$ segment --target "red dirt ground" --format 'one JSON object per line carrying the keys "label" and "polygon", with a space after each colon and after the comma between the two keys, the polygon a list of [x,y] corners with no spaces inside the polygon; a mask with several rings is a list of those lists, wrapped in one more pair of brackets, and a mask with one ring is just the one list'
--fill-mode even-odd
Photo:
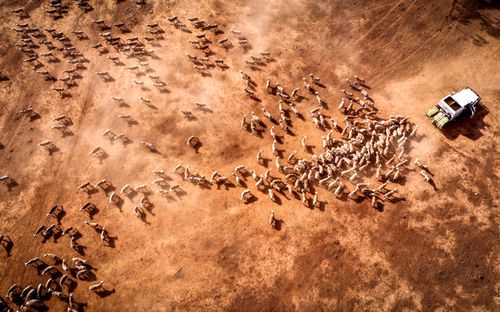
{"label": "red dirt ground", "polygon": [[[45,214],[54,203],[62,204],[67,214],[61,219],[62,227],[76,226],[83,235],[78,241],[86,247],[84,256],[95,268],[95,279],[114,292],[101,298],[87,289],[93,281],[79,281],[73,297],[87,311],[382,311],[495,311],[499,304],[498,202],[499,192],[499,135],[500,10],[495,1],[354,0],[314,1],[305,0],[197,1],[148,1],[143,7],[132,1],[88,1],[95,9],[85,14],[69,1],[70,12],[56,22],[45,13],[49,2],[4,0],[0,12],[0,71],[10,79],[0,83],[0,175],[8,174],[19,184],[10,190],[0,185],[0,233],[10,236],[14,244],[10,257],[0,250],[0,292],[3,296],[12,283],[25,286],[47,281],[23,262],[51,251],[67,259],[78,256],[65,237],[43,243],[32,235],[39,225],[53,223]],[[382,210],[374,210],[368,202],[340,201],[323,189],[319,197],[327,202],[324,209],[307,209],[297,200],[281,197],[281,206],[249,187],[259,200],[247,206],[239,201],[240,188],[206,190],[187,183],[171,171],[178,162],[208,176],[214,170],[227,174],[239,163],[263,173],[265,168],[256,163],[255,154],[260,149],[270,156],[271,137],[258,138],[240,129],[241,115],[264,107],[277,115],[277,100],[263,92],[266,77],[290,90],[303,85],[301,79],[310,73],[320,76],[326,87],[321,93],[331,115],[340,118],[337,108],[346,77],[362,76],[371,88],[370,93],[384,118],[393,114],[406,115],[420,127],[409,154],[429,165],[437,189],[424,182],[417,172],[409,171],[397,186],[404,200],[385,204]],[[51,88],[55,85],[34,72],[15,45],[20,36],[10,29],[23,22],[64,32],[89,61],[78,86],[69,90],[73,97],[62,99]],[[157,47],[151,46],[158,58],[149,60],[155,74],[168,84],[169,93],[139,90],[131,81],[139,78],[125,68],[138,62],[119,55],[127,66],[117,66],[88,46],[103,40],[92,20],[102,19],[111,24],[123,20],[132,31],[120,37],[146,36],[146,24],[157,20],[166,33]],[[109,204],[102,190],[89,198],[75,190],[82,182],[108,179],[118,190],[125,184],[137,185],[155,180],[152,169],[164,169],[185,194],[168,200],[156,194],[149,197],[154,206],[143,223],[132,212],[140,196],[125,201],[121,210]],[[166,18],[176,14],[185,24],[191,15],[219,25],[225,34],[213,36],[213,51],[231,67],[227,70],[214,69],[208,78],[195,73],[185,53],[195,53],[188,42],[194,35],[174,28]],[[474,119],[461,119],[442,132],[432,126],[424,113],[447,93],[469,85],[482,96],[482,103]],[[284,148],[289,152],[297,148],[303,135],[319,149],[322,133],[307,119],[294,121],[295,138],[287,136]],[[97,233],[82,223],[87,218],[77,210],[89,200],[101,211],[93,218],[117,238],[114,247],[103,246]],[[214,43],[225,36],[232,38],[229,29],[240,29],[253,47],[247,52],[236,46],[227,52]],[[243,59],[268,49],[276,60],[257,71],[245,69]],[[239,69],[245,70],[256,81],[260,104],[243,95]],[[62,113],[72,118],[71,136],[63,137],[53,128],[52,118]],[[110,143],[100,135],[108,128],[131,137],[133,144]],[[267,221],[272,208],[283,222],[279,232],[270,228]],[[184,140],[196,134],[203,144],[198,153],[187,147]],[[41,118],[31,121],[19,115],[20,109],[30,105]],[[109,156],[101,162],[87,155],[98,144]],[[37,144],[50,138],[60,150],[50,155]],[[45,68],[59,77],[70,63],[46,64]],[[316,105],[314,97],[309,96],[297,106],[304,114]],[[23,5],[31,16],[21,21],[9,11]],[[65,309],[67,305],[54,297],[45,303],[54,311]],[[130,113],[139,123],[128,127],[117,115]],[[143,140],[155,143],[160,153],[152,154],[139,144]],[[213,112],[203,113],[192,108],[195,101],[207,103]],[[108,71],[116,81],[105,83],[94,74],[98,71]],[[120,95],[131,107],[119,107],[108,98]],[[188,122],[179,110],[192,109],[198,119]],[[91,39],[79,41],[70,31],[83,30]],[[157,109],[150,109],[139,101],[139,96],[150,98]]]}

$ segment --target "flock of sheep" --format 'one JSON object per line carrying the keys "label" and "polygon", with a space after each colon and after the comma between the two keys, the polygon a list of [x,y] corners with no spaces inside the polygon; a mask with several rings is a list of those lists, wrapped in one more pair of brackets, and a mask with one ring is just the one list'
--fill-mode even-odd
{"label": "flock of sheep", "polygon": [[[383,202],[397,199],[397,184],[408,171],[415,170],[428,182],[433,183],[429,169],[417,159],[411,160],[407,153],[411,139],[416,135],[417,126],[404,116],[392,116],[384,120],[369,94],[366,82],[358,76],[346,80],[346,88],[339,91],[342,97],[336,112],[330,111],[320,95],[328,89],[317,76],[310,74],[301,81],[302,87],[296,87],[289,93],[284,85],[267,79],[264,89],[260,90],[256,81],[247,72],[274,62],[271,52],[264,51],[243,60],[246,69],[239,71],[242,85],[241,95],[262,104],[261,111],[242,112],[241,129],[249,134],[261,137],[268,132],[273,141],[270,147],[256,151],[257,167],[247,164],[238,165],[233,171],[224,173],[216,171],[206,175],[185,164],[176,164],[171,170],[182,180],[205,188],[220,187],[241,187],[240,200],[245,204],[252,204],[260,191],[273,202],[280,204],[279,196],[300,200],[303,205],[312,208],[326,204],[319,197],[318,189],[323,188],[340,200],[369,200],[374,208],[380,208]],[[26,10],[20,8],[12,11],[22,20],[11,29],[20,36],[16,46],[24,55],[24,59],[40,77],[53,83],[52,89],[63,98],[71,97],[71,91],[86,72],[88,60],[65,33],[53,28],[45,29],[23,21],[30,18]],[[12,284],[4,298],[0,298],[0,311],[14,311],[13,305],[20,311],[39,311],[47,308],[44,302],[53,296],[67,303],[67,311],[80,311],[83,305],[72,297],[76,285],[75,280],[95,280],[95,271],[87,260],[75,257],[68,261],[63,257],[51,253],[26,261],[25,265],[34,268],[38,275],[49,277],[47,281],[36,286]],[[158,21],[146,24],[147,34],[140,36],[127,36],[131,31],[124,22],[109,24],[103,20],[94,20],[92,27],[99,28],[101,41],[89,46],[116,66],[124,66],[125,60],[136,59],[138,63],[125,68],[149,81],[161,94],[167,91],[167,84],[155,73],[148,62],[156,57],[154,49],[147,48],[162,40],[165,31]],[[195,72],[208,77],[213,69],[229,70],[223,55],[214,52],[213,44],[226,50],[237,44],[246,52],[252,49],[248,39],[239,30],[229,29],[230,36],[224,37],[225,32],[218,24],[210,24],[197,17],[189,17],[185,23],[176,15],[165,20],[172,27],[193,35],[189,42],[193,49],[185,54]],[[147,184],[123,185],[118,192],[110,181],[102,180],[95,183],[88,181],[76,186],[78,192],[91,194],[102,191],[108,198],[109,204],[121,208],[125,198],[132,198],[137,194],[142,194],[133,210],[138,219],[144,220],[151,203],[149,198],[155,191]],[[61,205],[56,204],[49,209],[47,216],[56,222],[40,225],[34,232],[35,237],[42,237],[43,242],[68,236],[70,251],[82,254],[83,247],[77,242],[82,236],[76,226],[62,227],[60,221],[66,213]],[[294,126],[294,119],[311,120],[319,131],[323,132],[321,149],[313,148],[307,137],[303,135],[297,150],[285,152],[284,140],[294,140],[290,135]],[[105,226],[89,220],[99,211],[94,203],[87,202],[79,209],[86,219],[81,223],[95,230],[103,244],[112,245],[114,240]],[[169,198],[183,191],[179,184],[170,184],[171,179],[164,170],[156,169],[152,173],[156,178],[151,182],[159,195]],[[52,119],[52,127],[64,135],[70,133],[71,117],[60,115]],[[63,18],[70,8],[61,1],[51,0],[52,9],[45,12],[55,19]],[[125,145],[132,142],[126,134],[107,129],[102,134],[107,140],[120,142]],[[14,244],[7,234],[0,234],[0,245],[10,254]],[[103,160],[108,155],[103,147],[97,145],[89,152],[90,156]],[[31,120],[39,117],[32,107],[24,107],[19,114]],[[197,150],[202,142],[197,136],[190,136],[185,143],[190,147]],[[39,143],[40,147],[51,153],[58,149],[50,139]],[[108,84],[116,81],[109,72],[101,71],[94,73]],[[44,69],[49,62],[63,69],[61,77]],[[9,189],[17,183],[13,177],[4,174],[0,180]],[[89,36],[79,28],[70,32],[79,40],[89,40]],[[101,282],[89,286],[89,290],[97,293],[108,292]],[[155,144],[141,139],[140,144],[153,153],[158,152]],[[93,9],[87,1],[79,0],[76,4],[87,13]],[[137,123],[136,119],[127,113],[117,117],[129,124]],[[149,90],[144,80],[134,80],[134,85],[140,90]],[[125,100],[117,94],[110,99],[119,106],[126,106]],[[269,223],[275,228],[278,220],[272,208]],[[207,104],[196,102],[195,109],[212,111]],[[187,119],[193,119],[193,112],[184,108],[180,113]],[[316,106],[307,112],[304,107],[311,97]],[[152,105],[152,100],[141,96],[140,101],[147,106]],[[275,102],[276,108],[265,107],[264,102]],[[258,173],[260,166],[266,167],[265,171]],[[137,1],[137,5],[143,5],[145,1]],[[271,160],[275,168],[267,166]],[[46,52],[39,51],[44,45]],[[277,109],[278,114],[271,114]]]}

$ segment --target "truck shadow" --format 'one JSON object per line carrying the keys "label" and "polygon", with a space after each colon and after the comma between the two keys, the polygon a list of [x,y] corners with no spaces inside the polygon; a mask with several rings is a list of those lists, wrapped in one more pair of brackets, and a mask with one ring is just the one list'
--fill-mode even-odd
{"label": "truck shadow", "polygon": [[461,135],[471,140],[475,141],[483,136],[483,131],[491,126],[485,122],[484,119],[489,113],[489,111],[485,105],[481,102],[476,105],[476,111],[472,119],[469,112],[465,112],[458,117],[453,121],[444,127],[442,132],[448,139],[453,140],[457,139]]}

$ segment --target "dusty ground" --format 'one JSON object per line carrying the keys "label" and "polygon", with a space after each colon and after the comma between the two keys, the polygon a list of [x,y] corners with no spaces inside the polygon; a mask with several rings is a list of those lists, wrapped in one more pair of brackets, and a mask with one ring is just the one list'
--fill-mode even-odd
{"label": "dusty ground", "polygon": [[[67,215],[61,220],[62,227],[76,226],[84,236],[78,241],[86,247],[84,257],[96,267],[96,280],[104,280],[110,295],[100,298],[86,289],[92,282],[79,282],[73,296],[87,311],[195,311],[199,310],[258,311],[379,310],[410,311],[497,311],[499,302],[498,156],[500,13],[494,1],[360,1],[195,1],[149,1],[140,8],[128,0],[118,5],[111,1],[90,1],[95,10],[85,14],[69,0],[70,12],[55,22],[44,12],[49,6],[41,1],[4,1],[1,10],[0,71],[11,79],[0,83],[0,175],[9,174],[19,184],[9,191],[0,184],[0,233],[9,235],[15,244],[9,257],[0,249],[0,292],[3,296],[12,282],[25,286],[46,281],[22,262],[50,251],[67,258],[78,256],[65,237],[44,243],[31,235],[39,225],[54,222],[45,215],[54,202],[63,205]],[[241,188],[202,190],[170,172],[176,163],[186,164],[208,176],[214,169],[227,174],[240,163],[261,173],[266,170],[255,162],[255,152],[261,148],[270,156],[271,137],[258,138],[240,130],[241,114],[259,110],[262,105],[277,115],[277,99],[264,94],[263,87],[268,76],[290,91],[311,71],[322,78],[327,89],[321,91],[331,115],[341,118],[336,108],[345,78],[356,74],[366,79],[381,115],[404,114],[420,126],[416,139],[411,142],[411,155],[430,165],[437,189],[425,183],[417,173],[410,170],[397,187],[404,199],[375,211],[368,202],[340,201],[323,190],[319,197],[326,202],[324,209],[306,209],[298,200],[281,197],[281,205],[273,204],[264,194],[255,192],[259,201],[245,207],[238,199]],[[23,22],[64,32],[89,61],[78,86],[71,89],[72,98],[61,99],[52,87],[30,68],[15,45],[19,36],[9,29],[20,21],[9,10],[24,4],[31,16]],[[170,93],[139,90],[131,81],[137,77],[125,68],[138,61],[121,57],[127,66],[117,66],[88,46],[102,40],[92,20],[100,18],[110,23],[124,20],[133,32],[122,37],[146,35],[146,23],[157,20],[166,32],[159,47],[153,47],[158,58],[149,60],[154,72],[166,82]],[[246,52],[237,46],[227,51],[217,47],[212,50],[231,67],[227,71],[213,70],[209,78],[196,74],[185,54],[194,52],[187,41],[194,35],[174,29],[165,18],[176,14],[185,23],[190,15],[219,24],[226,33],[209,38],[222,38],[231,29],[240,29],[254,48]],[[180,184],[185,194],[170,201],[156,194],[149,197],[154,206],[143,223],[131,212],[139,197],[125,200],[121,210],[109,205],[102,190],[90,198],[75,191],[82,182],[109,179],[118,190],[126,183],[136,185],[153,181],[152,169],[166,169],[175,184]],[[482,96],[482,106],[472,120],[462,119],[441,133],[425,117],[426,110],[451,90],[470,86]],[[243,59],[265,49],[271,51],[276,60],[257,71],[246,70],[257,83],[262,104],[244,97],[238,71],[244,68]],[[104,247],[96,233],[82,223],[87,218],[77,210],[88,200],[96,204],[100,211],[93,219],[106,226],[116,239],[115,247]],[[294,121],[295,137],[286,137],[285,147],[288,152],[298,148],[301,136],[306,134],[319,151],[322,133],[308,119]],[[197,101],[209,104],[213,113],[196,112],[196,121],[186,121],[179,110]],[[51,127],[53,117],[62,114],[72,117],[72,135],[64,137]],[[126,146],[105,140],[101,135],[107,128],[126,133],[134,142]],[[199,135],[203,145],[197,154],[186,146],[185,139],[191,135]],[[30,105],[41,117],[31,122],[19,116],[20,109]],[[271,208],[283,222],[280,231],[272,230],[267,223]],[[50,138],[60,150],[49,156],[37,143]],[[101,162],[88,156],[89,151],[99,144],[109,156]],[[59,76],[70,63],[47,64],[46,69]],[[298,107],[305,113],[317,104],[310,95]],[[152,154],[140,145],[142,139],[156,144],[160,153]],[[105,84],[94,72],[107,70],[116,80]],[[131,114],[139,124],[128,127],[117,114]],[[109,100],[110,96],[122,96],[131,107],[119,107]],[[54,298],[46,303],[55,312],[66,308],[62,302]],[[82,29],[91,39],[79,41],[70,31]],[[139,101],[140,95],[151,99],[156,109],[149,108]]]}

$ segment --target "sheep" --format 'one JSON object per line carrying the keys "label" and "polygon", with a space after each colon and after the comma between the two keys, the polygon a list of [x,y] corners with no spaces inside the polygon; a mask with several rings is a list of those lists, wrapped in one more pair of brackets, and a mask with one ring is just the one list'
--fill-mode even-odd
{"label": "sheep", "polygon": [[297,160],[295,156],[297,152],[298,151],[294,151],[287,157],[287,161],[290,163],[295,162]]}
{"label": "sheep", "polygon": [[422,164],[418,158],[416,158],[414,162],[414,165],[419,168],[423,170],[428,171],[428,167],[427,166]]}
{"label": "sheep", "polygon": [[271,201],[276,202],[276,198],[274,194],[274,193],[271,188],[269,189],[268,190],[268,195],[271,200]]}
{"label": "sheep", "polygon": [[270,172],[273,170],[270,168],[266,170],[264,174],[264,176],[263,174],[265,180],[269,180],[268,179],[270,175]]}
{"label": "sheep", "polygon": [[145,98],[141,96],[139,98],[143,103],[147,105],[151,105],[152,101],[149,99]]}
{"label": "sheep", "polygon": [[307,206],[308,204],[308,202],[305,191],[303,190],[301,193],[301,201],[304,206]]}
{"label": "sheep", "polygon": [[110,195],[108,201],[110,205],[114,205],[118,206],[118,205],[121,200],[121,198],[113,191]]}
{"label": "sheep", "polygon": [[105,243],[108,244],[109,244],[110,240],[110,237],[108,236],[106,227],[102,227],[100,234],[100,240]]}
{"label": "sheep", "polygon": [[245,168],[245,166],[243,165],[239,165],[235,167],[234,172],[236,173],[240,173],[240,174],[246,171]]}
{"label": "sheep", "polygon": [[315,192],[313,199],[312,206],[315,207],[317,206],[319,202],[318,197],[318,192]]}
{"label": "sheep", "polygon": [[194,136],[190,136],[192,137],[189,137],[186,143],[189,146],[195,149],[196,149],[196,147],[200,145],[200,141],[198,137]]}
{"label": "sheep", "polygon": [[255,186],[258,190],[260,186],[263,185],[264,181],[265,180],[263,176],[260,176],[258,180],[256,181]]}
{"label": "sheep", "polygon": [[111,141],[113,141],[116,137],[116,136],[112,131],[111,129],[107,129],[102,135],[104,137],[110,140]]}
{"label": "sheep", "polygon": [[95,188],[100,188],[104,191],[105,191],[111,187],[112,187],[112,184],[105,179],[98,181],[95,186]]}
{"label": "sheep", "polygon": [[278,171],[283,172],[283,166],[281,166],[280,162],[280,158],[278,155],[275,160],[275,165]]}
{"label": "sheep", "polygon": [[268,111],[264,108],[261,109],[265,117],[269,119],[271,121],[275,120],[274,119],[274,118],[269,111]]}
{"label": "sheep", "polygon": [[398,191],[396,188],[394,189],[393,189],[384,194],[384,199],[387,200],[391,198],[391,195]]}
{"label": "sheep", "polygon": [[293,89],[290,95],[290,99],[291,98],[296,100],[298,98],[298,94],[299,88],[294,88],[296,89]]}
{"label": "sheep", "polygon": [[318,103],[318,104],[320,107],[324,107],[324,104],[320,96],[319,92],[315,92],[314,94]]}
{"label": "sheep", "polygon": [[246,74],[242,71],[240,70],[239,72],[241,76],[241,78],[245,81],[251,81],[251,80],[250,76]]}
{"label": "sheep", "polygon": [[105,152],[101,147],[97,146],[88,154],[93,157],[100,158],[105,155]]}
{"label": "sheep", "polygon": [[[145,195],[143,196],[142,196],[139,202],[140,207],[145,209],[149,209],[152,205],[151,203]],[[171,187],[170,189],[171,193],[173,191]]]}
{"label": "sheep", "polygon": [[431,183],[429,182],[431,182],[431,178],[424,169],[423,169],[419,171],[419,174],[422,175],[423,179],[424,177],[425,182]]}
{"label": "sheep", "polygon": [[157,150],[154,144],[150,143],[146,141],[141,141],[142,146],[143,145],[147,148],[152,152],[154,153],[158,151]]}
{"label": "sheep", "polygon": [[0,177],[0,182],[8,186],[8,185],[12,184],[14,180],[9,176],[7,175],[5,175]]}
{"label": "sheep", "polygon": [[241,128],[246,131],[250,130],[249,129],[250,124],[246,121],[246,114],[243,114],[241,122]]}
{"label": "sheep", "polygon": [[132,189],[136,192],[140,192],[144,194],[149,193],[150,191],[150,190],[147,185],[143,184],[139,184],[141,185],[138,185],[134,188]]}
{"label": "sheep", "polygon": [[361,85],[366,86],[365,81],[365,80],[357,76],[354,76],[355,79],[357,83]]}
{"label": "sheep", "polygon": [[102,281],[99,282],[99,283],[89,286],[89,290],[97,293],[98,292],[103,289],[103,286],[102,286],[104,282]]}
{"label": "sheep", "polygon": [[[52,294],[50,293],[55,289],[53,288],[57,288],[58,284],[55,279],[51,277],[51,278],[48,279],[45,285],[45,289],[46,289],[48,294]],[[56,286],[53,286],[54,285]]]}
{"label": "sheep", "polygon": [[337,198],[340,197],[341,194],[344,187],[344,184],[341,182],[339,182],[339,184],[334,193],[334,194]]}
{"label": "sheep", "polygon": [[254,197],[253,196],[251,193],[249,189],[245,189],[240,195],[240,200],[244,202],[246,205],[249,202],[250,198]]}
{"label": "sheep", "polygon": [[160,178],[153,180],[151,184],[155,184],[161,187],[165,186],[166,182],[164,178]]}
{"label": "sheep", "polygon": [[209,109],[207,105],[208,104],[197,102],[194,103],[197,108],[197,109],[202,110],[207,110]]}
{"label": "sheep", "polygon": [[347,198],[351,199],[359,190],[359,188],[357,185],[347,196]]}
{"label": "sheep", "polygon": [[47,215],[48,216],[52,217],[56,219],[59,219],[63,210],[62,206],[61,206],[57,204],[53,206],[52,206]]}
{"label": "sheep", "polygon": [[170,194],[169,190],[161,189],[159,190],[156,191],[156,192],[165,197],[169,198],[170,195],[169,192]]}
{"label": "sheep", "polygon": [[315,76],[311,73],[310,75],[309,73],[310,79],[311,77],[312,82],[318,85],[321,85],[320,80],[320,78],[316,76]]}
{"label": "sheep", "polygon": [[124,105],[126,104],[124,100],[123,99],[123,98],[115,96],[111,96],[110,99],[112,99],[112,100],[120,105]]}
{"label": "sheep", "polygon": [[102,226],[97,223],[93,222],[90,222],[85,220],[84,223],[85,224],[91,227],[95,230],[97,231],[101,231],[103,228]]}
{"label": "sheep", "polygon": [[211,176],[210,178],[210,182],[215,182],[215,178],[219,175],[218,171],[214,171]]}
{"label": "sheep", "polygon": [[66,234],[70,234],[68,235],[73,236],[77,234],[79,232],[76,229],[71,226],[69,227],[63,231],[62,230],[61,236],[65,236]]}
{"label": "sheep", "polygon": [[262,160],[264,160],[264,156],[263,158],[262,155],[263,150],[259,150],[257,153],[256,159],[257,161],[257,163],[261,163]]}
{"label": "sheep", "polygon": [[181,111],[183,114],[185,118],[190,119],[194,119],[194,116],[192,112],[187,110],[181,110]]}
{"label": "sheep", "polygon": [[308,147],[306,142],[307,136],[304,136],[301,141],[301,145],[303,149],[307,152],[308,151]]}
{"label": "sheep", "polygon": [[56,148],[55,144],[48,140],[47,140],[40,143],[39,142],[39,146],[43,147],[46,150],[50,153],[51,152],[56,149]]}
{"label": "sheep", "polygon": [[313,92],[315,92],[313,87],[308,83],[307,84],[306,78],[303,78],[304,88],[305,86],[306,90],[313,94],[315,93]]}
{"label": "sheep", "polygon": [[272,146],[272,154],[276,156],[279,155],[278,152],[276,144],[276,141],[273,141]]}
{"label": "sheep", "polygon": [[275,214],[273,209],[269,218],[268,224],[269,223],[273,229],[276,228],[277,219],[275,218]]}
{"label": "sheep", "polygon": [[220,176],[222,177],[218,177],[215,182],[219,185],[226,184],[228,181],[228,177],[224,176]]}
{"label": "sheep", "polygon": [[56,272],[58,272],[57,268],[56,268],[53,266],[48,266],[44,269],[43,269],[40,275],[42,276],[46,273],[50,274],[51,275],[52,275]]}

